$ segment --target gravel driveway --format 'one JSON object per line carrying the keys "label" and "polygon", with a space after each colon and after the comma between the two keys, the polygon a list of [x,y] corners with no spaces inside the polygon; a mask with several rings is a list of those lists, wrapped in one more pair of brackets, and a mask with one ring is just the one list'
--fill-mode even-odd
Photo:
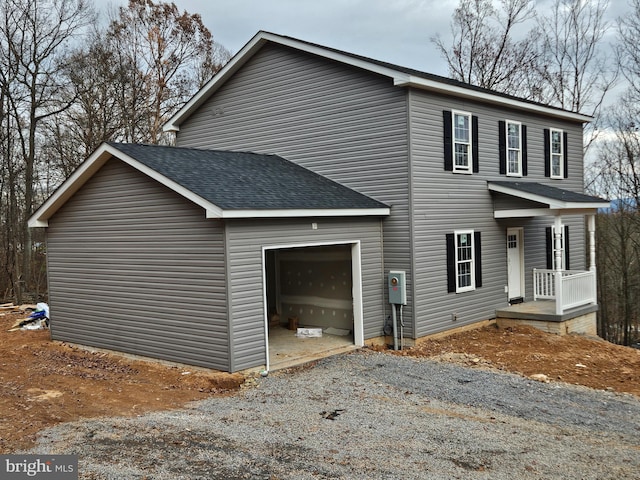
{"label": "gravel driveway", "polygon": [[275,372],[234,394],[194,403],[184,409],[150,414],[134,418],[113,418],[70,423],[45,431],[37,446],[28,453],[63,453],[79,455],[80,479],[314,479],[333,478],[362,479],[611,479],[640,478],[640,400],[636,397],[558,384],[545,384],[513,375],[367,351],[330,357],[310,367],[284,372]]}

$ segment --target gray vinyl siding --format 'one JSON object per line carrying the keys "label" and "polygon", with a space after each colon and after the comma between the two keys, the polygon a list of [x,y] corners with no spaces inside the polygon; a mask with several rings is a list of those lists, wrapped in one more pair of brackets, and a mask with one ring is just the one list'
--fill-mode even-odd
{"label": "gray vinyl siding", "polygon": [[[506,229],[510,227],[524,227],[526,295],[532,296],[532,268],[546,268],[545,241],[545,227],[553,224],[553,217],[498,220],[493,219],[495,197],[499,208],[507,207],[504,198],[491,195],[487,188],[487,180],[508,180],[512,178],[499,174],[498,121],[507,119],[521,122],[527,126],[528,174],[522,181],[534,181],[565,189],[581,192],[583,187],[582,142],[582,125],[546,119],[544,117],[411,89],[409,93],[411,122],[412,158],[413,236],[414,249],[416,333],[418,337],[494,317],[496,308],[507,306],[508,296],[504,289],[507,284]],[[443,137],[443,110],[461,110],[478,117],[480,171],[471,175],[454,173],[444,170]],[[482,232],[482,272],[483,286],[474,291],[456,294],[447,292],[446,234],[469,229]],[[560,128],[568,132],[569,152],[569,179],[553,180],[544,177],[543,132],[544,128]],[[562,221],[571,227],[571,268],[584,268],[584,230],[582,217],[568,217]],[[516,201],[514,205],[524,206],[526,202]]]}
{"label": "gray vinyl siding", "polygon": [[53,339],[222,370],[228,370],[228,339],[224,260],[223,227],[218,223],[205,219],[205,211],[119,160],[111,159],[50,219],[47,235],[50,304],[52,317],[51,330]]}
{"label": "gray vinyl siding", "polygon": [[[314,219],[230,220],[226,222],[228,281],[228,287],[231,309],[230,314],[232,346],[231,372],[266,364],[263,277],[263,248],[328,243],[361,242],[362,278],[364,313],[364,339],[382,335],[384,320],[383,293],[382,228],[380,219],[344,219],[318,218]],[[317,230],[311,229],[311,222],[317,223]]]}
{"label": "gray vinyl siding", "polygon": [[[409,224],[407,101],[405,89],[392,86],[393,80],[277,45],[266,45],[181,126],[177,138],[177,145],[182,147],[213,148],[277,154],[391,206],[391,214],[384,222],[384,254],[386,269],[406,270],[411,287],[411,252]],[[411,288],[409,288],[409,305],[404,309],[405,331],[410,332],[412,327]]]}

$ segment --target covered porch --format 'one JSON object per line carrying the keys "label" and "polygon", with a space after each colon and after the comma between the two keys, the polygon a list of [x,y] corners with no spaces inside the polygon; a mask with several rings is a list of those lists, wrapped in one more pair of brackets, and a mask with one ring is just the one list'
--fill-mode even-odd
{"label": "covered porch", "polygon": [[[499,323],[506,324],[512,323],[527,324],[555,333],[567,333],[577,331],[596,335],[597,288],[595,252],[595,215],[598,209],[609,207],[609,202],[598,198],[533,182],[519,182],[497,181],[488,183],[489,190],[500,195],[508,201],[496,202],[494,210],[494,219],[542,217],[553,217],[553,224],[548,230],[549,249],[546,269],[533,268],[531,273],[533,290],[528,297],[534,301],[515,304],[495,312]],[[584,215],[587,219],[588,241],[588,270],[569,269],[568,259],[565,259],[565,242],[562,215]],[[513,199],[512,205],[517,205],[514,209],[508,200],[509,197]]]}

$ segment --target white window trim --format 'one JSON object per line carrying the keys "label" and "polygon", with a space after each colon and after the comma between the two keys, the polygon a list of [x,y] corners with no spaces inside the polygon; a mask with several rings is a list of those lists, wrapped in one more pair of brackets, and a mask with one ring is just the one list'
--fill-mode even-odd
{"label": "white window trim", "polygon": [[[460,293],[469,291],[473,291],[476,289],[475,282],[475,239],[474,230],[455,230],[454,235],[455,267],[454,271],[456,282],[456,293]],[[471,284],[468,286],[460,287],[458,280],[458,266],[460,262],[458,258],[458,235],[466,234],[470,235],[471,245],[471,269],[470,273],[471,277]]]}
{"label": "white window trim", "polygon": [[[550,179],[564,179],[564,150],[566,147],[564,144],[564,134],[563,130],[554,128],[549,128],[549,163],[550,161],[549,167]],[[553,149],[553,132],[560,132],[560,143],[561,149],[559,154],[554,154]],[[553,175],[553,159],[554,155],[560,155],[559,171],[560,171],[559,175]]]}
{"label": "white window trim", "polygon": [[[469,112],[456,110],[452,110],[451,114],[452,124],[452,153],[453,173],[459,173],[472,174],[473,172],[473,131],[473,115]],[[456,143],[465,144],[465,142],[456,142],[455,128],[456,124],[456,115],[467,116],[469,121],[469,136],[468,147],[467,166],[460,166],[456,164]]]}
{"label": "white window trim", "polygon": [[[522,168],[522,146],[523,142],[522,135],[522,126],[521,122],[509,120],[505,120],[505,138],[506,146],[505,144],[506,160],[506,176],[517,177],[523,177]],[[518,125],[518,135],[519,145],[517,149],[511,148],[509,146],[509,124]],[[509,172],[510,160],[509,151],[518,151],[518,172]]]}

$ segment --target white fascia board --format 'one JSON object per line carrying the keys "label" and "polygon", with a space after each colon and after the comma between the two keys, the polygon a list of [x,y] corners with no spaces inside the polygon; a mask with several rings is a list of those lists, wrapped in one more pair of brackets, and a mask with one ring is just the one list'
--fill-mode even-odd
{"label": "white fascia board", "polygon": [[176,132],[180,130],[180,123],[198,108],[243,65],[259,50],[266,41],[263,32],[259,32],[220,70],[172,117],[168,121],[163,127],[163,131],[168,132]]}
{"label": "white fascia board", "polygon": [[602,206],[596,207],[583,207],[555,208],[547,208],[514,209],[498,210],[494,211],[494,219],[517,218],[540,217],[545,216],[582,215],[591,215],[596,214],[599,208],[603,208]]}
{"label": "white fascia board", "polygon": [[547,205],[550,207],[554,206],[557,203],[563,203],[561,202],[556,202],[551,199],[547,197],[536,194],[531,193],[522,191],[511,187],[489,183],[488,186],[488,190],[509,195],[539,203]]}
{"label": "white fascia board", "polygon": [[227,210],[223,211],[221,216],[209,216],[209,212],[207,212],[207,218],[224,218],[226,219],[235,218],[239,219],[244,218],[292,218],[315,217],[351,217],[374,216],[387,216],[391,213],[389,208],[374,208],[370,209],[294,209],[252,210]]}
{"label": "white fascia board", "polygon": [[502,185],[497,185],[489,183],[488,186],[489,190],[544,204],[549,206],[550,209],[573,210],[586,210],[602,208],[607,208],[610,206],[610,202],[606,201],[582,202],[577,202],[565,201],[553,199],[540,195],[522,191],[517,189]]}
{"label": "white fascia board", "polygon": [[28,220],[28,225],[30,228],[37,227],[47,227],[49,218],[74,194],[79,190],[81,186],[99,170],[113,154],[113,148],[106,144],[103,144],[74,171],[54,192],[32,215]]}
{"label": "white fascia board", "polygon": [[207,219],[210,212],[220,212],[219,218],[222,212],[220,208],[166,177],[113,147],[105,143],[100,146],[54,193],[28,220],[28,227],[48,227],[48,219],[102,167],[110,158],[114,157],[169,188],[207,211]]}
{"label": "white fascia board", "polygon": [[407,81],[409,76],[396,70],[358,59],[318,46],[311,45],[291,38],[286,38],[266,32],[259,32],[188,102],[163,126],[163,131],[179,131],[181,122],[185,119],[199,107],[265,44],[269,41],[299,50],[360,68],[392,78],[398,82]]}
{"label": "white fascia board", "polygon": [[421,77],[405,75],[406,79],[400,77],[394,78],[394,85],[404,87],[411,87],[433,91],[442,93],[457,97],[460,97],[492,104],[540,114],[574,122],[587,123],[592,121],[593,117],[587,115],[549,107],[539,104],[531,103],[517,99],[509,98],[494,94],[489,91],[484,92],[432,80]]}
{"label": "white fascia board", "polygon": [[450,95],[518,109],[581,123],[592,121],[592,117],[585,115],[505,97],[489,92],[479,91],[413,75],[363,59],[353,57],[321,46],[313,45],[293,39],[261,31],[256,34],[231,60],[163,126],[163,130],[177,132],[180,128],[180,124],[199,107],[267,42],[272,42],[352,66],[391,78],[395,86],[402,87],[407,86],[434,91]]}

